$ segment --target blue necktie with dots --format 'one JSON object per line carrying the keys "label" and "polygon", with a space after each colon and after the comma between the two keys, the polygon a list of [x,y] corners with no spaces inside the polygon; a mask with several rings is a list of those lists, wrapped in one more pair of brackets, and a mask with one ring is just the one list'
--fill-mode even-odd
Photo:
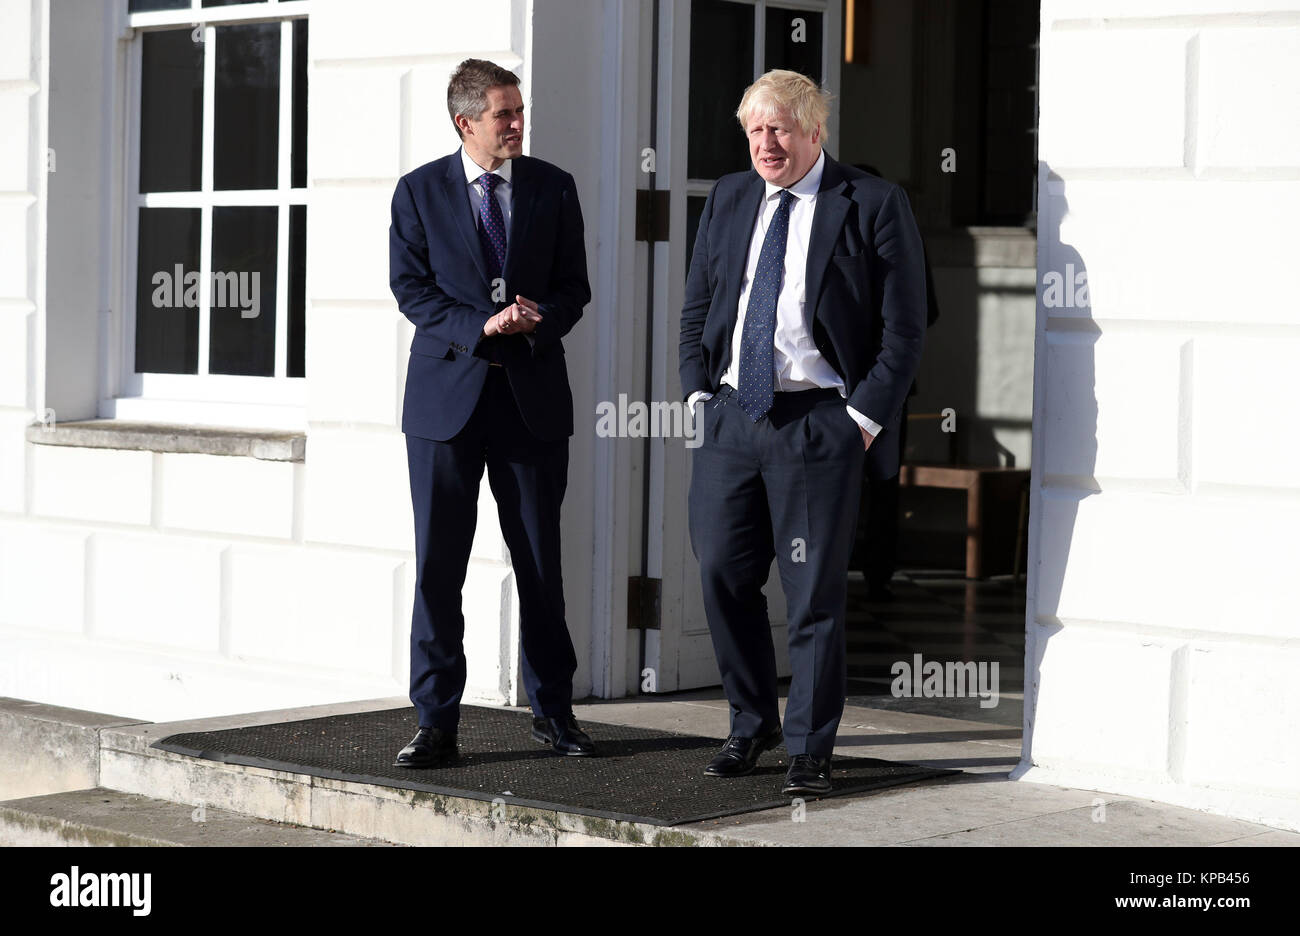
{"label": "blue necktie with dots", "polygon": [[480,218],[479,235],[490,281],[502,276],[506,249],[506,232],[501,208],[493,193],[496,184],[503,181],[501,177],[488,171],[476,180],[482,188],[482,196],[479,213]]}
{"label": "blue necktie with dots", "polygon": [[748,301],[742,335],[739,380],[739,405],[756,423],[765,416],[774,402],[774,343],[777,301],[782,280],[789,222],[789,208],[795,197],[789,190],[783,190],[780,195],[780,202],[766,231]]}

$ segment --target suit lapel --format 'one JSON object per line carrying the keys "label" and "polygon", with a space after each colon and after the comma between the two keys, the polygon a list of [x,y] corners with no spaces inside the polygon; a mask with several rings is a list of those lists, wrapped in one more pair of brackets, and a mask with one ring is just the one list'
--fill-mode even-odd
{"label": "suit lapel", "polygon": [[726,283],[728,324],[726,333],[729,337],[735,330],[738,318],[739,294],[746,270],[749,246],[762,205],[765,184],[757,172],[753,172],[733,197],[730,218],[727,224],[728,238],[724,268],[731,272]]}
{"label": "suit lapel", "polygon": [[835,244],[849,209],[851,200],[843,195],[847,182],[838,163],[827,154],[812,223],[805,276],[805,308],[806,326],[811,330],[812,320],[816,313],[823,279]]}
{"label": "suit lapel", "polygon": [[488,282],[487,271],[469,197],[468,186],[459,150],[449,160],[447,170],[443,178],[444,191],[453,219],[477,270],[484,283]]}
{"label": "suit lapel", "polygon": [[[511,161],[511,216],[507,238],[506,255],[502,274],[507,284],[511,283],[532,216],[537,194],[532,165],[528,157],[522,156]],[[507,302],[514,302],[514,287],[506,286],[512,293],[506,297]]]}

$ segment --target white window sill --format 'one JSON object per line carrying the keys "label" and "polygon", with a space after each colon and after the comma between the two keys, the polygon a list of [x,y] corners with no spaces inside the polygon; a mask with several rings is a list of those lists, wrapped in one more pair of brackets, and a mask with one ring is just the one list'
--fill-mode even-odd
{"label": "white window sill", "polygon": [[29,425],[26,430],[26,441],[36,444],[176,453],[191,453],[249,457],[274,461],[304,462],[306,435],[301,432],[132,421],[113,419],[99,419],[73,422]]}

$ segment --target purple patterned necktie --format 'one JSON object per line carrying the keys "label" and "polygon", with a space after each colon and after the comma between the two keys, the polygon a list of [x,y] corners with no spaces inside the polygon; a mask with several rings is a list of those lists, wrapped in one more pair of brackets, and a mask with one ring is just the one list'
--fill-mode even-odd
{"label": "purple patterned necktie", "polygon": [[502,177],[487,171],[476,180],[483,190],[479,213],[480,220],[479,233],[483,254],[487,267],[489,281],[494,280],[502,275],[506,250],[506,232],[501,208],[494,194],[495,185],[502,181]]}

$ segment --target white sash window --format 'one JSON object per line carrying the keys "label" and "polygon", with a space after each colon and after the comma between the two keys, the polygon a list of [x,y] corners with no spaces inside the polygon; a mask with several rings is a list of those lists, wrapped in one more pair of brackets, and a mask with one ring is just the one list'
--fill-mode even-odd
{"label": "white sash window", "polygon": [[126,182],[124,300],[120,389],[107,416],[153,421],[297,428],[303,426],[307,204],[307,0],[234,3],[221,0],[129,0],[129,153]]}

